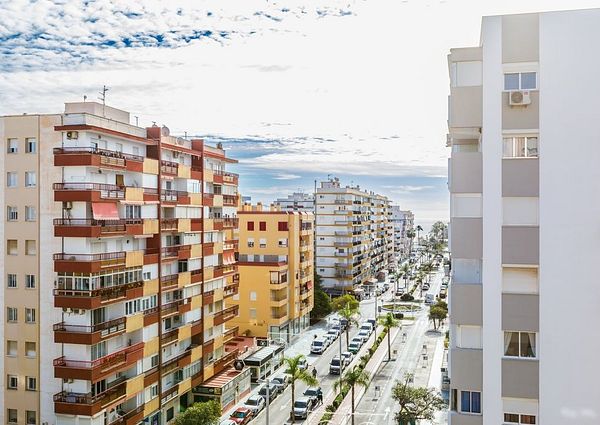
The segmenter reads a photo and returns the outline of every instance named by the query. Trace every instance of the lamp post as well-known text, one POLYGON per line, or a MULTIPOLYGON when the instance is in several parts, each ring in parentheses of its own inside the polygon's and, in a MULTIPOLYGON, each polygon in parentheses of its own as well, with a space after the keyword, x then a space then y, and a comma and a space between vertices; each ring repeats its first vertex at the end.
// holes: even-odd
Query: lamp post
POLYGON ((265 407, 266 419, 266 425, 269 425, 270 417, 270 410, 269 412, 270 406, 270 378, 267 377, 265 380, 259 380, 256 382, 262 383, 263 381, 266 385, 266 403, 265 407))

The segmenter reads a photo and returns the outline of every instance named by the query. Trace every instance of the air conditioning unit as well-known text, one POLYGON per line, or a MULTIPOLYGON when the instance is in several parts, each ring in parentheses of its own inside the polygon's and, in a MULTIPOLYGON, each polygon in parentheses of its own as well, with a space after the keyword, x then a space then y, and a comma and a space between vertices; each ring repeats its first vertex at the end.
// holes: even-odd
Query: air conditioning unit
POLYGON ((66 210, 71 210, 73 206, 72 201, 63 201, 63 209, 66 210))
POLYGON ((72 139, 78 139, 78 131, 69 131, 65 134, 67 134, 67 139, 71 140, 72 139))
POLYGON ((531 103, 530 92, 528 91, 513 91, 509 93, 509 105, 512 106, 523 106, 528 105, 531 103))

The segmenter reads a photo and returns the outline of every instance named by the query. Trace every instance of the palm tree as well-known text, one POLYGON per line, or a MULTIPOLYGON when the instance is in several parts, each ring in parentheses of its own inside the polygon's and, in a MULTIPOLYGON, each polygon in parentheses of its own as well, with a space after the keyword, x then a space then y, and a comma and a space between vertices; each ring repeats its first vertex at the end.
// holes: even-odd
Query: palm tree
POLYGON ((405 285, 405 289, 407 289, 407 281, 410 275, 410 273, 411 269, 408 263, 405 263, 402 267, 400 271, 404 279, 405 285))
POLYGON ((351 423, 354 425, 355 399, 355 386, 358 385, 365 387, 369 386, 369 375, 365 371, 360 369, 355 366, 352 370, 349 371, 334 384, 334 388, 336 391, 346 385, 350 386, 351 392, 351 405, 352 419, 351 423))
POLYGON ((421 225, 417 225, 416 228, 417 235, 417 239, 420 245, 420 232, 424 230, 423 229, 421 225))
POLYGON ((291 419, 293 424, 295 420, 293 410, 295 399, 295 382, 298 380, 303 382, 310 386, 314 386, 318 384, 317 379, 312 376, 308 371, 308 369, 300 369, 300 361, 306 357, 300 354, 293 357, 285 357, 284 362, 286 365, 285 373, 290 376, 291 386, 291 419))
POLYGON ((390 337, 391 332, 391 328, 399 326, 399 320, 396 319, 392 313, 387 313, 386 315, 379 318, 379 323, 387 332, 388 354, 388 362, 391 361, 391 335, 390 337))
POLYGON ((346 336, 346 349, 348 349, 349 341, 349 329, 351 324, 355 324, 358 325, 358 322, 355 316, 359 313, 357 308, 351 308, 348 303, 346 306, 338 311, 338 313, 342 318, 347 320, 347 325, 345 330, 346 336))

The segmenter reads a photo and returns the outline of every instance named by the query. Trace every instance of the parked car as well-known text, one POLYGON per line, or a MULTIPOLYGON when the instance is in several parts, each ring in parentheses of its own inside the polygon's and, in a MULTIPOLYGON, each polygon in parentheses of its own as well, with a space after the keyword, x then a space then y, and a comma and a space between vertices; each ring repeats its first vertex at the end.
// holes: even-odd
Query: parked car
POLYGON ((373 318, 371 318, 366 320, 367 323, 371 324, 371 326, 372 326, 374 330, 377 324, 377 320, 373 318))
POLYGON ((299 359, 298 366, 300 370, 306 370, 308 367, 308 363, 306 358, 303 357, 299 359))
POLYGON ((349 323, 347 319, 342 318, 341 320, 340 318, 340 324, 343 330, 345 330, 348 326, 349 328, 349 323))
POLYGON ((325 339, 321 338, 317 338, 312 341, 311 348, 311 353, 314 354, 322 354, 326 349, 328 345, 328 343, 325 339))
POLYGON ((370 335, 373 331, 374 327, 369 321, 365 321, 367 322, 362 323, 360 329, 359 328, 359 333, 362 331, 367 331, 370 335))
POLYGON ((330 362, 329 373, 332 374, 338 375, 345 369, 346 365, 346 363, 345 358, 340 359, 340 357, 338 356, 334 356, 330 362))
POLYGON ((334 338, 335 339, 339 336, 340 332, 340 331, 333 328, 330 328, 327 333, 328 335, 332 335, 334 338))
POLYGON ((248 424, 253 417, 253 411, 245 407, 239 407, 230 415, 230 419, 238 425, 243 425, 248 424))
POLYGON ((335 341, 335 337, 332 335, 328 333, 324 335, 323 338, 326 342, 326 347, 329 347, 335 341))
POLYGON ((430 289, 430 287, 429 283, 423 283, 422 286, 424 291, 426 291, 430 289))
POLYGON ((355 342, 358 343, 361 348, 365 341, 363 338, 364 337, 354 336, 356 337, 352 338, 351 342, 355 342))
POLYGON ((359 342, 354 340, 349 343, 348 348, 349 352, 353 353, 354 354, 358 353, 360 349, 362 344, 359 342))
POLYGON ((245 403, 244 406, 245 407, 251 410, 252 410, 254 416, 256 416, 261 410, 265 408, 266 402, 265 398, 262 397, 264 396, 258 395, 253 395, 248 398, 245 403))
POLYGON ((282 392, 286 389, 290 382, 290 378, 286 375, 282 375, 284 376, 273 377, 272 381, 275 385, 279 387, 279 391, 282 392))
POLYGON ((346 365, 349 365, 352 361, 354 359, 354 355, 353 353, 349 351, 346 351, 342 353, 342 359, 343 357, 346 361, 346 365))
POLYGON ((311 402, 308 397, 301 397, 295 400, 293 409, 294 413, 294 418, 299 419, 305 419, 308 417, 308 413, 314 402, 311 402))
POLYGON ((341 324, 337 323, 339 324, 335 324, 330 328, 337 331, 339 335, 340 333, 341 335, 342 329, 343 331, 341 324))
POLYGON ((430 293, 427 293, 424 300, 425 304, 430 305, 434 304, 435 300, 434 294, 430 293))
MULTIPOLYGON (((270 382, 269 387, 269 399, 272 400, 278 396, 280 391, 280 389, 274 382, 270 382)), ((267 386, 265 383, 259 390, 258 394, 266 399, 267 395, 267 386)))
POLYGON ((362 338, 363 342, 363 345, 369 338, 371 333, 368 330, 364 329, 362 331, 361 329, 357 335, 357 337, 362 338))
POLYGON ((318 398, 318 394, 321 390, 321 388, 319 387, 309 387, 304 391, 303 395, 307 397, 310 401, 311 405, 309 406, 311 407, 315 404, 316 404, 318 398))

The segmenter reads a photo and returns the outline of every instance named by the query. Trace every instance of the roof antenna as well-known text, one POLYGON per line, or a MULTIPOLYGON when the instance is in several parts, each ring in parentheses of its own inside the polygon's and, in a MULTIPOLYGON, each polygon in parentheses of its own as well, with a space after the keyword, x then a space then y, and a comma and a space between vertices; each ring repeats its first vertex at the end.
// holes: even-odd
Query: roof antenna
POLYGON ((139 125, 139 116, 134 116, 134 117, 136 121, 136 127, 140 126, 139 125))
POLYGON ((87 99, 87 95, 83 95, 83 102, 85 103, 87 99))
POLYGON ((105 108, 106 96, 106 92, 110 89, 104 85, 103 84, 103 88, 101 92, 98 93, 102 96, 98 99, 101 100, 103 105, 103 116, 105 116, 105 108))
POLYGON ((188 140, 187 139, 187 131, 184 131, 184 139, 188 140))

